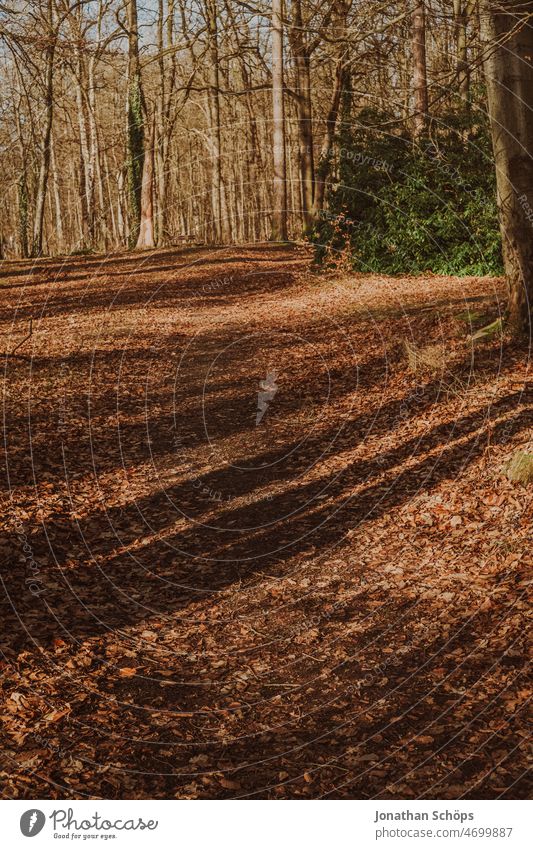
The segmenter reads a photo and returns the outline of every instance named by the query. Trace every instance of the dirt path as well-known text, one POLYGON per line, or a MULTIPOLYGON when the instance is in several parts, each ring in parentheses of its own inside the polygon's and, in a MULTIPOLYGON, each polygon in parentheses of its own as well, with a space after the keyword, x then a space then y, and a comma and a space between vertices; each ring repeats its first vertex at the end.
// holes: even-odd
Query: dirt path
POLYGON ((532 408, 525 353, 495 342, 472 347, 465 343, 469 322, 495 315, 502 292, 497 280, 316 276, 304 251, 259 246, 245 249, 163 251, 152 254, 6 265, 0 288, 0 326, 5 351, 12 351, 33 316, 33 337, 5 362, 2 577, 4 585, 3 697, 4 755, 0 778, 5 797, 444 797, 526 796, 526 578, 531 559, 532 492, 500 475, 503 458, 531 438, 532 408), (403 339, 432 350, 437 363, 413 373, 406 361, 403 339))

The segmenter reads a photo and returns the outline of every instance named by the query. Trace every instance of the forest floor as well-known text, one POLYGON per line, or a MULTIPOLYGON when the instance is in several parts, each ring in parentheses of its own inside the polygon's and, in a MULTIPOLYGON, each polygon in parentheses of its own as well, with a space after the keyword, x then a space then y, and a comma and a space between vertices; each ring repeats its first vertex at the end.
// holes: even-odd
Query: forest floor
POLYGON ((502 281, 485 278, 394 278, 314 272, 305 249, 273 246, 168 251, 4 264, 0 290, 0 329, 4 353, 4 432, 6 464, 2 481, 2 671, 0 789, 5 798, 62 798, 523 798, 527 791, 527 586, 532 555, 533 489, 508 480, 501 470, 507 458, 531 440, 533 405, 527 351, 498 338, 472 343, 472 329, 497 317, 505 294, 502 281), (34 335, 12 354, 32 316, 34 335))

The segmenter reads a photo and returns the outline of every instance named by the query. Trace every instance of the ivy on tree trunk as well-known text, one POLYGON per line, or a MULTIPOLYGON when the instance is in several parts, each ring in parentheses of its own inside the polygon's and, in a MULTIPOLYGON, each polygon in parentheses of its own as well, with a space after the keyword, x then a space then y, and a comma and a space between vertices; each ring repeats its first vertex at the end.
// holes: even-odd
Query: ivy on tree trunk
POLYGON ((130 246, 134 247, 137 241, 139 231, 141 210, 142 177, 144 162, 144 128, 143 101, 140 74, 137 70, 130 80, 128 92, 127 126, 128 136, 127 163, 127 182, 129 206, 130 227, 129 238, 130 246))

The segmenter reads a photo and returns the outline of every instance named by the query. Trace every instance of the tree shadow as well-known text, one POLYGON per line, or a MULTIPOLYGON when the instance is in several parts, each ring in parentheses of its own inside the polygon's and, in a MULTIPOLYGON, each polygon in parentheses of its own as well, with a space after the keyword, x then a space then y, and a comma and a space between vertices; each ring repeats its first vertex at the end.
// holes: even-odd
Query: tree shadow
MULTIPOLYGON (((209 522, 202 518, 206 506, 199 508, 195 478, 124 507, 93 515, 77 523, 68 521, 46 528, 51 550, 41 534, 30 539, 35 555, 53 562, 42 573, 44 591, 38 600, 29 598, 19 571, 6 573, 6 587, 20 615, 31 601, 30 635, 43 644, 59 633, 75 641, 109 630, 122 629, 156 615, 172 616, 191 603, 216 594, 258 572, 276 576, 303 557, 324 556, 341 542, 345 534, 402 504, 422 490, 428 492, 444 480, 451 479, 484 454, 488 443, 483 425, 488 421, 486 407, 452 422, 438 425, 422 438, 409 439, 401 447, 366 460, 357 460, 341 470, 292 487, 286 472, 281 476, 283 486, 272 495, 232 507, 233 495, 209 522), (75 538, 88 551, 73 568, 69 554, 75 538), (174 533, 168 518, 179 521, 185 511, 184 528, 174 533), (109 556, 110 552, 137 540, 133 549, 109 556), (45 571, 54 584, 60 580, 60 590, 48 589, 45 571), (441 448, 437 454, 416 459, 421 453, 441 448), (109 522, 109 531, 102 531, 102 521, 109 522)), ((531 425, 531 411, 527 409, 492 427, 492 442, 520 433, 531 425)), ((216 487, 233 491, 238 479, 231 471, 220 471, 199 479, 201 486, 216 487)), ((493 416, 511 413, 522 396, 518 391, 498 400, 490 407, 493 416)), ((21 638, 21 629, 14 624, 11 632, 21 638)), ((238 492, 250 491, 247 483, 238 492)), ((252 491, 258 487, 255 475, 252 491)))
MULTIPOLYGON (((201 304, 203 308, 216 308, 235 300, 252 297, 262 293, 286 290, 295 280, 293 269, 301 263, 290 250, 279 248, 275 253, 276 258, 269 260, 269 270, 257 270, 257 261, 261 254, 261 249, 247 248, 234 256, 228 256, 221 251, 221 256, 204 256, 205 250, 197 255, 178 252, 162 253, 147 257, 112 258, 107 262, 52 264, 48 267, 35 269, 35 274, 46 273, 52 275, 48 281, 34 282, 30 279, 26 283, 16 284, 2 283, 0 290, 17 287, 30 289, 35 286, 40 297, 42 285, 48 287, 44 298, 40 302, 18 305, 0 310, 0 320, 12 320, 15 308, 17 320, 33 318, 51 318, 75 312, 97 309, 113 310, 141 305, 166 309, 173 304, 182 309, 184 304, 193 307, 201 304), (226 267, 241 266, 249 262, 253 264, 248 275, 240 269, 238 277, 226 272, 226 267), (219 265, 222 273, 212 278, 206 277, 205 270, 219 265), (109 285, 108 278, 118 277, 123 281, 119 288, 109 285), (80 282, 86 280, 87 286, 80 291, 80 282), (95 276, 91 278, 87 273, 91 268, 95 276), (54 289, 54 283, 61 284, 60 290, 54 289)), ((14 270, 15 275, 28 272, 14 270)))
MULTIPOLYGON (((118 770, 137 797, 170 798, 189 793, 194 785, 205 798, 406 798, 456 797, 459 785, 467 798, 494 798, 503 779, 492 775, 490 766, 501 759, 501 751, 513 754, 521 722, 519 710, 510 715, 504 704, 527 671, 527 653, 516 653, 520 635, 499 610, 464 612, 449 606, 445 630, 430 628, 443 603, 419 600, 407 609, 396 596, 385 610, 376 611, 370 592, 357 595, 357 607, 347 610, 344 606, 317 626, 319 634, 314 646, 321 660, 297 646, 298 662, 287 663, 295 647, 288 632, 276 646, 278 664, 274 681, 269 653, 264 671, 248 678, 243 692, 240 661, 228 655, 227 662, 209 667, 200 680, 195 666, 169 654, 164 669, 146 653, 135 678, 121 678, 103 666, 98 682, 98 707, 105 698, 124 708, 122 726, 110 734, 101 714, 95 721, 92 697, 76 706, 75 721, 56 732, 62 749, 84 759, 79 733, 90 727, 92 741, 96 735, 100 763, 118 770), (349 652, 338 656, 327 638, 358 622, 365 624, 348 642, 349 652), (504 637, 499 656, 478 649, 504 625, 504 637), (506 658, 506 649, 515 647, 514 656, 506 658), (222 774, 229 780, 225 786, 218 781, 222 774), (512 670, 503 667, 506 659, 512 662, 512 670)), ((520 780, 525 756, 518 751, 507 768, 509 784, 518 779, 514 798, 525 798, 529 782, 520 780)), ((62 784, 63 762, 45 751, 41 772, 62 784)), ((124 791, 122 785, 106 787, 105 777, 96 776, 98 787, 82 788, 118 799, 124 791)))

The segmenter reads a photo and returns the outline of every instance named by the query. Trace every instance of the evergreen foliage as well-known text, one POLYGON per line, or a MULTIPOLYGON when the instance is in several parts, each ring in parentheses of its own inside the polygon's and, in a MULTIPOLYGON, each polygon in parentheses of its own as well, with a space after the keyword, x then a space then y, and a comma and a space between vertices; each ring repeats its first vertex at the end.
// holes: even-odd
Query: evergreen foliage
POLYGON ((343 120, 338 140, 337 180, 330 191, 327 210, 320 217, 314 232, 318 260, 322 260, 338 251, 350 251, 356 270, 389 273, 418 273, 428 271, 446 274, 499 274, 502 270, 501 252, 489 132, 485 122, 467 128, 469 116, 457 114, 443 116, 432 125, 430 137, 415 145, 406 133, 393 132, 391 117, 371 110, 363 110, 355 121, 343 120))

